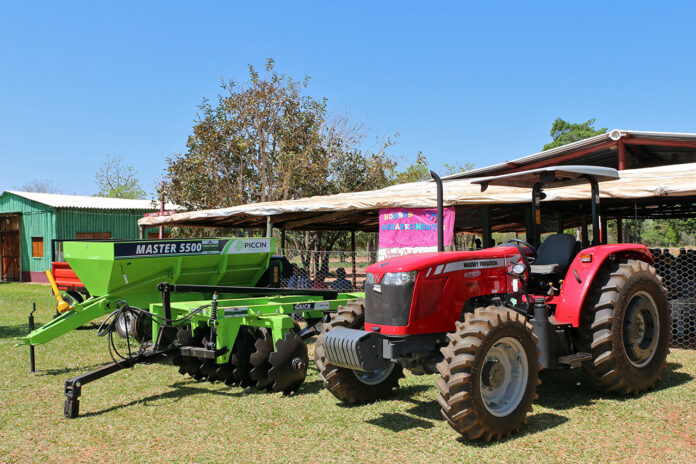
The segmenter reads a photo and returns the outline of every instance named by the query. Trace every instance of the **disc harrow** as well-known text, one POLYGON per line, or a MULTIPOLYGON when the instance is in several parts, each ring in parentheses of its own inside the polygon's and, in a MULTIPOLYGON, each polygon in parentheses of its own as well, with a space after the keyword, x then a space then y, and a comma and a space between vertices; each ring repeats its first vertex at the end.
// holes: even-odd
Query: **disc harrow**
POLYGON ((268 372, 269 377, 273 382, 272 389, 275 393, 281 391, 285 394, 290 394, 296 392, 305 380, 309 361, 307 348, 301 336, 294 331, 286 332, 284 337, 276 342, 276 351, 270 354, 269 361, 272 367, 268 372))
POLYGON ((250 373, 250 377, 256 382, 255 386, 259 389, 271 390, 273 381, 269 375, 269 371, 272 367, 269 361, 269 357, 273 351, 273 338, 269 329, 263 327, 256 330, 256 340, 254 344, 255 350, 250 357, 250 362, 253 367, 250 373))
MULTIPOLYGON (((81 386, 134 364, 171 359, 181 375, 187 375, 198 381, 223 382, 227 385, 290 394, 297 392, 306 378, 309 358, 304 339, 317 334, 313 323, 321 323, 329 312, 334 312, 340 307, 363 296, 359 294, 340 294, 331 290, 298 290, 292 289, 215 287, 190 285, 182 286, 163 283, 158 286, 162 296, 162 304, 151 304, 147 312, 152 320, 152 342, 142 346, 134 355, 104 366, 94 371, 66 381, 66 418, 78 415, 81 386), (170 293, 212 294, 212 300, 172 301, 170 293), (236 291, 240 294, 239 299, 218 298, 218 294, 228 295, 236 291), (308 326, 303 331, 295 319, 307 322, 308 326)), ((144 310, 127 306, 128 311, 140 315, 144 310)), ((122 314, 116 310, 114 317, 122 314)))

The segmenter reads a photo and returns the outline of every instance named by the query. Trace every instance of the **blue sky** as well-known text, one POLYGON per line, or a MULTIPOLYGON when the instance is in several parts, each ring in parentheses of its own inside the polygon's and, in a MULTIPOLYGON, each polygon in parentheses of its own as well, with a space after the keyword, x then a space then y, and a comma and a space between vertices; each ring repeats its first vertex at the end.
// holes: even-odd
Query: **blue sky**
POLYGON ((344 108, 371 128, 374 136, 401 134, 392 153, 412 160, 421 149, 435 170, 452 161, 471 162, 480 167, 537 152, 549 139, 550 124, 558 116, 577 123, 596 116, 599 127, 641 130, 696 132, 696 3, 692 2, 350 2, 67 2, 39 3, 0 1, 0 192, 35 179, 50 178, 65 193, 94 194, 94 175, 108 154, 117 155, 136 169, 145 189, 152 192, 170 154, 183 151, 202 97, 216 97, 221 77, 247 81, 247 63, 261 68, 267 57, 275 58, 277 69, 298 78, 312 76, 309 95, 328 98, 329 108, 344 108))

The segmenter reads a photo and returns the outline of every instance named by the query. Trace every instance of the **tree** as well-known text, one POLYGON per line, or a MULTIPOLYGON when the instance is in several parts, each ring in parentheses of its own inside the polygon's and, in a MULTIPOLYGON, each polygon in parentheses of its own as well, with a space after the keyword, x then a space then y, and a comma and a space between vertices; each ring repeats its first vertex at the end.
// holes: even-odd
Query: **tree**
POLYGON ((345 114, 327 115, 326 103, 301 94, 309 83, 309 76, 300 81, 275 71, 275 63, 270 58, 265 65, 266 74, 262 76, 253 66, 249 66, 250 83, 243 87, 231 80, 223 82, 215 104, 205 99, 200 106, 193 130, 187 141, 187 152, 170 156, 165 173, 165 191, 172 201, 189 209, 205 209, 268 201, 293 199, 310 196, 374 188, 388 184, 387 174, 393 165, 383 152, 392 142, 388 139, 380 141, 375 150, 365 154, 361 149, 368 132, 362 124, 353 122, 345 114))
POLYGON ((558 117, 553 123, 550 133, 553 141, 543 146, 543 150, 546 150, 564 145, 607 132, 607 128, 595 129, 594 126, 596 119, 590 119, 582 123, 570 123, 558 117))
POLYGON ((60 193, 59 188, 55 185, 53 181, 49 179, 35 179, 14 188, 17 190, 25 192, 50 193, 60 193))
POLYGON ((123 165, 121 157, 115 156, 107 155, 106 161, 96 174, 96 180, 99 190, 96 196, 130 199, 146 199, 146 193, 141 187, 138 179, 136 170, 130 165, 123 165))
MULTIPOLYGON (((300 81, 276 71, 274 61, 268 59, 263 75, 249 65, 249 84, 242 86, 233 81, 223 81, 215 103, 204 99, 200 106, 185 152, 171 156, 166 162, 164 192, 172 201, 189 209, 211 209, 258 202, 290 199, 380 188, 392 184, 391 174, 396 164, 385 153, 393 143, 392 138, 377 138, 369 149, 365 149, 369 131, 363 123, 354 121, 344 112, 327 113, 326 100, 318 100, 302 94, 309 84, 309 76, 300 81)), ((343 232, 288 233, 286 238, 300 250, 331 250, 343 232)), ((183 233, 200 234, 200 229, 183 233)))

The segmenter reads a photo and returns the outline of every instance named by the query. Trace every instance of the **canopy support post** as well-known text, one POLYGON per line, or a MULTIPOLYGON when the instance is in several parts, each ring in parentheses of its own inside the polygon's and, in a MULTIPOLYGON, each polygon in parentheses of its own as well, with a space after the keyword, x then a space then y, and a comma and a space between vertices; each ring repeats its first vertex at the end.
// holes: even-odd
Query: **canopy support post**
POLYGON ((581 245, 583 249, 588 247, 589 241, 588 227, 587 216, 583 210, 583 212, 581 216, 581 245))
POLYGON ((353 229, 351 232, 351 250, 352 272, 352 283, 353 291, 355 291, 357 285, 356 284, 356 249, 355 232, 353 229))
POLYGON ((626 160, 625 143, 622 138, 622 140, 619 140, 618 145, 618 170, 622 170, 626 169, 626 160))
POLYGON ((623 238, 623 224, 621 216, 616 218, 617 236, 617 243, 623 243, 624 239, 623 238))
POLYGON ((488 248, 493 246, 491 221, 490 216, 490 206, 486 205, 481 207, 482 235, 482 244, 483 248, 488 248))

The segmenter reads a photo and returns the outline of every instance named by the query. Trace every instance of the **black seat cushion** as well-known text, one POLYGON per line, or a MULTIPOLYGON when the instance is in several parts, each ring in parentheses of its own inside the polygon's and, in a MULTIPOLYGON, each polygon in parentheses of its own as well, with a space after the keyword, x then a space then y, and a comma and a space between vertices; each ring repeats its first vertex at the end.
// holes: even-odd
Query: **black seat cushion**
POLYGON ((537 253, 537 258, 535 262, 531 267, 531 272, 534 274, 544 275, 557 274, 565 274, 572 260, 575 256, 577 252, 577 242, 574 236, 566 234, 555 234, 548 236, 539 247, 537 253))

